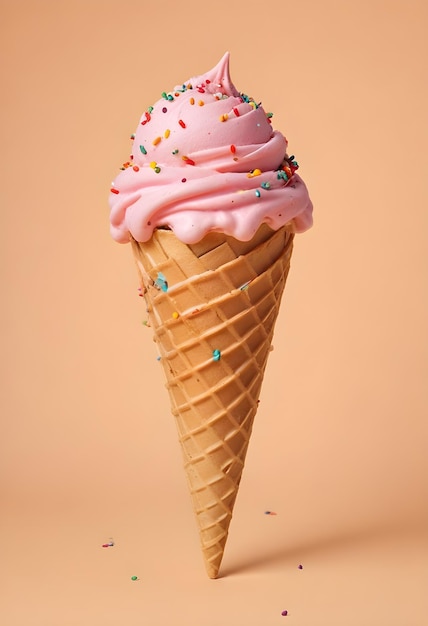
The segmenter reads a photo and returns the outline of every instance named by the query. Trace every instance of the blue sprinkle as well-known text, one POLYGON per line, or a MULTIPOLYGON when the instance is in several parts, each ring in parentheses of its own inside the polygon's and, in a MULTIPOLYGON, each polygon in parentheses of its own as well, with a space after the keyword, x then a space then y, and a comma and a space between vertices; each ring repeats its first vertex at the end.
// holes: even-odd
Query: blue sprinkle
POLYGON ((157 361, 160 361, 161 360, 161 356, 158 356, 157 359, 157 361))
POLYGON ((221 353, 219 349, 213 351, 213 360, 215 361, 219 361, 221 357, 221 353))
POLYGON ((255 193, 256 196, 259 197, 261 196, 261 194, 259 190, 256 190, 255 193))
POLYGON ((165 292, 169 291, 168 290, 168 284, 166 279, 164 275, 160 272, 158 272, 158 275, 155 284, 158 288, 165 292))

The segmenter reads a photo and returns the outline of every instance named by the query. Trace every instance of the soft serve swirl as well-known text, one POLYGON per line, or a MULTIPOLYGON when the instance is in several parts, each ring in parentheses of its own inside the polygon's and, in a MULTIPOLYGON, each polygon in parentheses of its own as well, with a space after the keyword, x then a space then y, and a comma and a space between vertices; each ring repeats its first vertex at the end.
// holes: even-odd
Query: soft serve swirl
POLYGON ((166 94, 143 114, 133 139, 132 155, 113 183, 110 195, 111 216, 111 233, 116 242, 127 243, 132 238, 140 242, 149 240, 155 227, 169 226, 182 242, 190 244, 199 241, 209 231, 221 232, 244 241, 251 239, 261 224, 266 223, 275 230, 286 224, 295 232, 303 232, 312 225, 312 206, 305 183, 295 172, 298 164, 287 153, 287 141, 281 133, 272 129, 269 114, 251 98, 237 91, 231 81, 229 71, 229 55, 227 52, 216 67, 206 74, 191 79, 166 94))

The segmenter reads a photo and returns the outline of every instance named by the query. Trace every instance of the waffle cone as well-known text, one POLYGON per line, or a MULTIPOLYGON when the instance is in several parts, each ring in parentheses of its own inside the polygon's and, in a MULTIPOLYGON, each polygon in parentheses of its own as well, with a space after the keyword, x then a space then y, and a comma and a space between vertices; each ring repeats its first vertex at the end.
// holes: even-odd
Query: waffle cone
POLYGON ((223 234, 211 233, 194 246, 181 243, 169 229, 157 229, 148 243, 131 242, 141 277, 142 290, 167 381, 167 386, 184 456, 184 464, 200 536, 206 568, 210 578, 217 577, 224 550, 233 509, 239 486, 275 325, 290 263, 294 235, 285 228, 274 232, 264 224, 250 242, 242 242, 223 234))

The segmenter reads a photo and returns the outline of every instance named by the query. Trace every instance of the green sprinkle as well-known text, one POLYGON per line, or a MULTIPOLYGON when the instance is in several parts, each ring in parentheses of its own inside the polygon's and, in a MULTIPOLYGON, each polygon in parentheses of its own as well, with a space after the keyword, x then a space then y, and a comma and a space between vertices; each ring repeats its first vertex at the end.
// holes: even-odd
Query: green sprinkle
POLYGON ((155 173, 160 173, 161 169, 159 166, 156 166, 154 169, 155 173))
POLYGON ((148 108, 148 112, 151 113, 152 113, 153 109, 153 106, 149 106, 148 108))
POLYGON ((267 118, 271 118, 273 117, 273 113, 271 112, 269 112, 266 114, 267 118))
POLYGON ((164 99, 168 99, 167 93, 166 92, 162 92, 162 94, 161 94, 164 99))
POLYGON ((171 153, 174 155, 178 154, 179 150, 177 149, 176 149, 171 153))
POLYGON ((144 146, 140 145, 139 147, 142 154, 146 155, 147 153, 147 152, 144 146))
POLYGON ((131 576, 131 580, 134 581, 138 580, 138 577, 136 576, 131 576))

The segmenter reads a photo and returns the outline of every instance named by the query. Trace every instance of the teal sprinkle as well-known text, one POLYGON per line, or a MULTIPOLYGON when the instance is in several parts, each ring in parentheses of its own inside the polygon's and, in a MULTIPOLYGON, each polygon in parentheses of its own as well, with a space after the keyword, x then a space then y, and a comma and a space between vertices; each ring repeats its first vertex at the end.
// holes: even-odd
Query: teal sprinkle
POLYGON ((174 97, 170 94, 167 95, 167 100, 169 101, 173 101, 174 99, 174 97))
POLYGON ((139 146, 139 147, 142 154, 146 155, 147 153, 147 152, 144 146, 142 145, 139 146))
POLYGON ((259 190, 255 190, 255 194, 258 198, 259 196, 260 198, 261 194, 259 190))
POLYGON ((282 179, 286 181, 288 180, 288 176, 284 170, 279 170, 277 173, 277 177, 278 179, 282 179))
POLYGON ((213 360, 215 361, 219 361, 221 357, 221 353, 220 350, 217 349, 213 351, 213 360))
POLYGON ((262 188, 265 189, 270 189, 270 183, 268 182, 262 182, 261 185, 262 188))
POLYGON ((166 279, 162 272, 158 272, 158 274, 157 278, 155 282, 155 285, 163 291, 166 292, 168 291, 168 284, 166 279))

